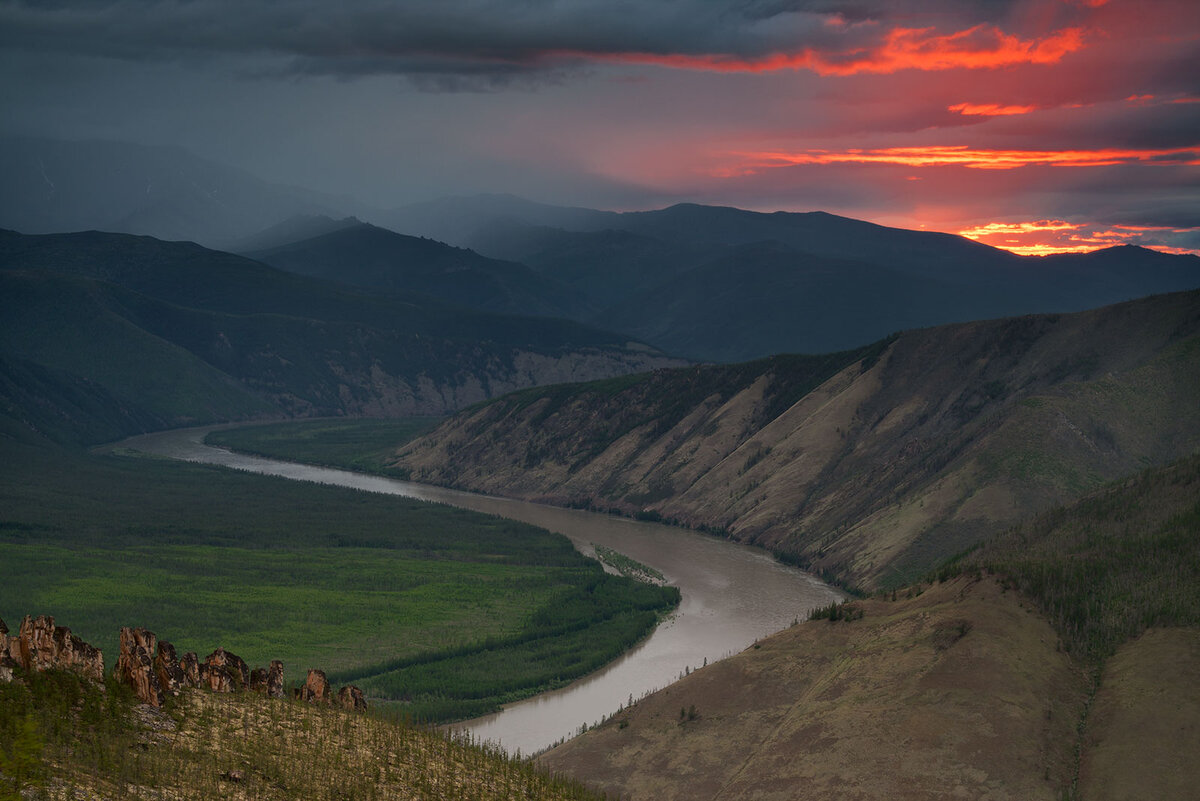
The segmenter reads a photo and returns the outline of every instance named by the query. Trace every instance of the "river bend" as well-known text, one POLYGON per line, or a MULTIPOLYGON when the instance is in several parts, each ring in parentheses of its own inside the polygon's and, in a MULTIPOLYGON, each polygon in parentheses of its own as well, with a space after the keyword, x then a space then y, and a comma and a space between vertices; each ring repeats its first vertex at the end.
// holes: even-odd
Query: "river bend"
POLYGON ((678 610, 639 645, 608 666, 561 689, 510 705, 497 714, 458 724, 476 739, 495 741, 510 752, 535 753, 618 710, 625 703, 668 685, 685 672, 747 648, 757 639, 783 629, 812 608, 842 597, 836 590, 807 573, 782 565, 762 551, 670 526, 471 493, 340 470, 310 466, 230 452, 203 444, 210 427, 149 434, 122 442, 119 447, 167 457, 213 464, 264 474, 438 502, 530 523, 567 536, 583 552, 593 556, 593 543, 608 546, 662 572, 669 583, 680 588, 682 600, 678 610))

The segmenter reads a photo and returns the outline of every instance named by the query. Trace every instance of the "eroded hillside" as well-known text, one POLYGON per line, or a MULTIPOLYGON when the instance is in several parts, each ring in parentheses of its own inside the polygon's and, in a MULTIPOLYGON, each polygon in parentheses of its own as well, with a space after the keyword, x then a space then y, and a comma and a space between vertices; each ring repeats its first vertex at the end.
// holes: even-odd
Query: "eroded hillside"
POLYGON ((740 365, 676 370, 588 385, 526 391, 462 413, 399 452, 395 466, 409 471, 414 479, 511 496, 668 519, 770 548, 793 561, 864 587, 896 586, 920 574, 939 560, 1002 530, 1026 515, 1074 499, 1115 478, 1192 453, 1200 439, 1200 292, 1159 296, 1078 314, 1029 316, 907 332, 870 349, 824 357, 780 357, 740 365))
POLYGON ((552 770, 568 772, 609 793, 630 799, 877 799, 983 798, 1026 801, 1058 799, 1072 783, 1074 734, 1086 696, 1086 681, 1057 646, 1054 630, 993 581, 962 578, 933 587, 914 599, 857 601, 865 617, 851 622, 810 621, 792 627, 731 658, 700 669, 669 688, 636 702, 604 725, 545 754, 540 761, 552 770))

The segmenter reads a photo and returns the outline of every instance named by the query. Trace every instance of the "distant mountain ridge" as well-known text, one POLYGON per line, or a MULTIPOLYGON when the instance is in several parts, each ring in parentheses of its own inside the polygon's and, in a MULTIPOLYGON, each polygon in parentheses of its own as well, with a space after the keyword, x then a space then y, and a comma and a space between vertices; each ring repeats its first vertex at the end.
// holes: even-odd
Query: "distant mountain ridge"
POLYGON ((612 376, 680 363, 625 337, 564 320, 486 314, 437 304, 425 296, 366 294, 347 286, 296 275, 241 257, 191 244, 100 232, 35 236, 0 231, 0 417, 55 439, 90 444, 147 430, 228 420, 285 416, 442 414, 500 393, 527 386, 612 376))
POLYGON ((593 311, 574 318, 618 328, 671 352, 702 360, 733 362, 784 352, 820 353, 859 346, 901 329, 1023 314, 1079 311, 1152 294, 1200 288, 1200 259, 1125 246, 1084 254, 1065 254, 1048 258, 1024 257, 949 234, 898 229, 821 212, 755 212, 727 207, 680 204, 656 211, 617 213, 555 208, 501 195, 448 200, 397 211, 391 219, 398 230, 438 235, 489 256, 525 263, 543 275, 585 294, 593 311))
POLYGON ((449 304, 498 313, 555 317, 580 317, 587 304, 581 294, 532 270, 523 264, 487 258, 470 250, 453 247, 434 240, 409 236, 357 221, 332 230, 263 250, 248 252, 249 257, 290 272, 391 293, 423 293, 449 304))

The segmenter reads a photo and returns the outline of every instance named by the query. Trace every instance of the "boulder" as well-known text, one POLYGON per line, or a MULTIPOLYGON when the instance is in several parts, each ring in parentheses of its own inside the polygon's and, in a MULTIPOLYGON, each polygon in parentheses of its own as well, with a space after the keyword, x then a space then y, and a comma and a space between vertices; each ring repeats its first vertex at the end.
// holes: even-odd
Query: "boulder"
POLYGON ((153 656, 157 651, 157 639, 155 635, 143 628, 121 627, 119 640, 120 646, 117 667, 117 674, 119 679, 133 687, 135 693, 142 702, 160 708, 165 698, 155 670, 153 656))
POLYGON ((155 672, 158 678, 160 686, 164 692, 173 695, 178 695, 182 687, 187 686, 185 673, 176 655, 176 650, 172 644, 167 641, 163 640, 158 642, 157 650, 154 661, 155 672))
POLYGON ((285 697, 283 671, 283 663, 279 660, 272 660, 268 670, 266 689, 267 694, 269 697, 281 699, 285 697))
POLYGON ((268 672, 266 668, 259 667, 254 669, 250 672, 249 686, 250 690, 257 692, 265 693, 267 688, 267 682, 268 672))
POLYGON ((366 711, 367 707, 367 703, 361 689, 353 685, 348 685, 341 688, 337 695, 337 701, 338 705, 348 710, 360 712, 366 711))
POLYGON ((300 688, 297 697, 301 700, 314 703, 330 703, 332 699, 330 685, 323 670, 310 669, 304 686, 300 688))

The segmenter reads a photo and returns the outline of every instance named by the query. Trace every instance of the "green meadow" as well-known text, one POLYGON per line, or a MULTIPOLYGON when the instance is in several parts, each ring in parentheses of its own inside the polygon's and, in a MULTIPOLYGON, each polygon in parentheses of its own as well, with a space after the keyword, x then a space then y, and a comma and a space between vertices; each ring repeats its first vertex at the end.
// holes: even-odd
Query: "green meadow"
POLYGON ((643 637, 678 600, 678 592, 605 575, 598 563, 580 555, 565 538, 531 526, 430 503, 146 457, 99 455, 0 437, 0 560, 6 575, 0 586, 0 616, 14 629, 24 614, 49 614, 104 651, 108 667, 114 666, 119 626, 145 626, 183 651, 194 650, 202 657, 220 644, 255 665, 282 658, 289 680, 300 680, 309 666, 355 681, 377 697, 393 699, 399 715, 438 720, 489 711, 504 703, 568 681, 602 665, 643 637))

